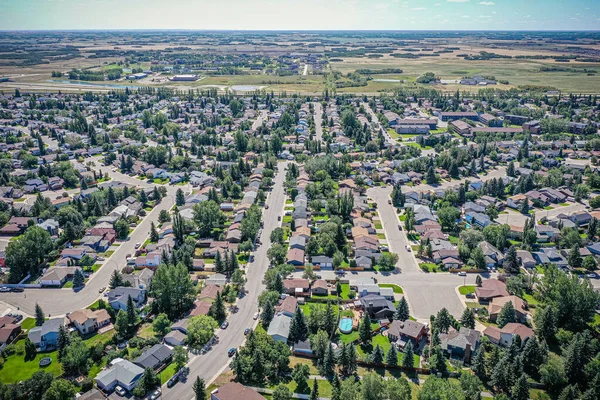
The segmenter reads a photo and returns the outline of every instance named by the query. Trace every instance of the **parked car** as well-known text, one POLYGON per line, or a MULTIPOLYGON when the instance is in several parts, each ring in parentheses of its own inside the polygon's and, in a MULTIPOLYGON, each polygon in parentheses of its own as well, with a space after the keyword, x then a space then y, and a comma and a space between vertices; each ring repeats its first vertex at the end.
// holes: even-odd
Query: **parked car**
POLYGON ((467 293, 466 297, 470 299, 474 299, 476 297, 474 293, 467 293))
POLYGON ((224 321, 221 325, 221 329, 223 329, 223 330, 227 328, 229 325, 228 321, 224 321))
POLYGON ((228 356, 231 357, 234 355, 235 355, 235 354, 237 350, 234 348, 230 348, 228 352, 228 356))
POLYGON ((126 393, 125 389, 120 386, 116 386, 115 391, 119 396, 125 396, 126 394, 126 393))
POLYGON ((169 379, 167 383, 167 387, 170 388, 172 387, 178 382, 179 378, 178 374, 176 374, 171 378, 169 379))
POLYGON ((0 292, 10 292, 11 290, 11 288, 7 287, 0 287, 0 292))
POLYGON ((411 252, 411 247, 408 245, 405 246, 407 252, 411 252))
POLYGON ((465 276, 468 274, 464 271, 462 271, 458 273, 458 276, 465 276))
POLYGON ((104 286, 99 289, 99 293, 103 293, 105 291, 106 287, 104 286))
POLYGON ((391 206, 392 202, 391 199, 388 199, 388 204, 390 204, 391 206))
POLYGON ((254 320, 257 320, 259 316, 259 314, 260 313, 256 312, 253 317, 254 320))
POLYGON ((16 287, 11 290, 14 292, 24 292, 24 289, 21 287, 16 287))
POLYGON ((150 395, 149 399, 152 400, 157 400, 161 395, 161 394, 160 390, 156 390, 150 395))
POLYGON ((248 335, 251 331, 251 330, 250 328, 246 328, 244 332, 244 335, 248 335))
POLYGON ((137 249, 140 248, 141 244, 141 242, 140 244, 139 242, 135 244, 135 248, 137 249))

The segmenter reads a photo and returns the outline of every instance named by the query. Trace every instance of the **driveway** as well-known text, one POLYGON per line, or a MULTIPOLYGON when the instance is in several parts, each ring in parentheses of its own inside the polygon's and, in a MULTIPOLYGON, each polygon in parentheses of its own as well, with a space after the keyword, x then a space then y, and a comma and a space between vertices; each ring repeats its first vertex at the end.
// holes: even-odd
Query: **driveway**
POLYGON ((253 319, 253 315, 258 311, 258 297, 265 288, 263 279, 269 264, 267 252, 271 245, 270 240, 270 232, 282 223, 277 218, 282 215, 285 203, 285 197, 284 180, 286 163, 279 163, 279 169, 274 179, 274 185, 266 201, 269 208, 263 210, 263 216, 264 226, 261 238, 262 244, 258 246, 254 254, 254 261, 248 264, 246 274, 247 282, 245 286, 248 292, 242 299, 238 300, 239 312, 228 316, 229 326, 226 330, 218 330, 216 334, 219 338, 219 342, 207 354, 195 356, 188 364, 190 371, 187 382, 179 382, 170 389, 163 385, 163 398, 168 399, 177 399, 184 400, 191 399, 194 395, 192 387, 197 375, 205 380, 207 386, 227 367, 231 359, 227 355, 229 348, 237 348, 244 343, 245 339, 243 332, 245 328, 254 327, 259 323, 253 319))

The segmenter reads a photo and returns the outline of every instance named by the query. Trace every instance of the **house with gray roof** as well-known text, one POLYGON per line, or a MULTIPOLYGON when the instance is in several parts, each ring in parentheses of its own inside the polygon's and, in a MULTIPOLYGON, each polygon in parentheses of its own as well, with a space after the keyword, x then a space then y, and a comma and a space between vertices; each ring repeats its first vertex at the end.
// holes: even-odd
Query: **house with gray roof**
POLYGON ((134 363, 143 368, 151 368, 154 370, 167 363, 172 359, 173 354, 173 350, 166 346, 162 344, 156 344, 150 348, 142 353, 139 357, 134 360, 134 363))
POLYGON ((446 352, 449 357, 461 360, 466 363, 470 363, 472 354, 474 354, 478 347, 481 335, 482 334, 478 331, 464 327, 461 327, 459 332, 452 328, 450 328, 448 333, 444 333, 440 334, 441 348, 446 352))
POLYGON ((285 343, 288 341, 290 331, 290 327, 292 318, 282 313, 278 313, 280 314, 275 315, 268 328, 267 334, 272 337, 276 341, 281 341, 285 343))
POLYGON ((64 326, 64 318, 54 318, 47 321, 41 326, 37 326, 29 330, 28 337, 35 345, 39 351, 49 351, 55 349, 58 344, 58 334, 60 326, 64 326))
POLYGON ((106 392, 111 392, 118 385, 130 392, 134 389, 137 383, 144 373, 144 369, 137 365, 127 360, 121 358, 117 358, 110 362, 111 366, 98 374, 95 379, 98 387, 106 392))

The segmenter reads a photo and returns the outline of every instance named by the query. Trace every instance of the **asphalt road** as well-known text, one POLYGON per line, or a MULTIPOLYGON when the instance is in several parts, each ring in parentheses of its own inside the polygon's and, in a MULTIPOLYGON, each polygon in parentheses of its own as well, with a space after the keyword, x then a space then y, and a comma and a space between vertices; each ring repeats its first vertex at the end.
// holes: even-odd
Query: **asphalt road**
MULTIPOLYGON (((112 273, 116 269, 121 269, 126 263, 126 255, 135 253, 135 244, 144 242, 149 235, 151 222, 157 223, 160 210, 169 210, 174 204, 177 187, 165 185, 167 189, 167 194, 157 206, 142 220, 131 234, 129 240, 118 242, 121 246, 109 248, 115 252, 104 261, 104 265, 89 279, 84 288, 77 292, 72 289, 27 289, 22 293, 0 293, 0 301, 9 305, 13 310, 18 309, 26 314, 33 315, 36 303, 40 304, 46 314, 52 316, 59 316, 88 306, 103 296, 99 292, 100 287, 107 287, 112 273)), ((140 187, 150 187, 154 185, 111 170, 106 166, 102 171, 108 173, 113 180, 123 182, 140 187)), ((189 188, 183 188, 189 192, 189 188)))
POLYGON ((218 330, 216 334, 219 338, 219 342, 207 353, 203 355, 192 356, 188 365, 190 372, 186 382, 179 382, 170 389, 163 385, 163 399, 193 399, 193 384, 197 375, 205 380, 207 386, 229 365, 230 359, 227 354, 229 348, 237 348, 244 343, 245 337, 243 333, 245 329, 255 327, 258 321, 253 320, 253 316, 258 310, 258 297, 265 288, 263 278, 268 268, 269 263, 266 251, 271 247, 270 236, 271 231, 282 224, 277 218, 283 215, 285 200, 284 180, 287 163, 279 163, 279 169, 274 179, 274 185, 266 201, 269 208, 263 210, 263 217, 264 225, 261 237, 262 244, 258 246, 254 254, 254 261, 248 264, 246 274, 247 282, 245 287, 248 292, 237 304, 239 308, 238 312, 228 317, 229 327, 225 330, 218 330))
POLYGON ((316 140, 320 142, 322 142, 323 129, 322 126, 322 116, 323 110, 322 106, 320 102, 313 102, 314 110, 314 120, 315 126, 316 140))

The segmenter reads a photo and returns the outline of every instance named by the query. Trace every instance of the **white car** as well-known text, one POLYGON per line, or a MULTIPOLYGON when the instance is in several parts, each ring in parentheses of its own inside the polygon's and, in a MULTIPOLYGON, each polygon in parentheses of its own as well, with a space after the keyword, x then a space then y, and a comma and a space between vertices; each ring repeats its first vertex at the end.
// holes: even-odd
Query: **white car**
POLYGON ((467 274, 466 272, 462 271, 458 273, 458 276, 466 276, 467 274))
POLYGON ((253 317, 254 320, 257 320, 259 318, 259 314, 260 313, 256 312, 253 317))
POLYGON ((116 386, 115 391, 119 396, 124 396, 126 395, 126 391, 120 386, 116 386))

